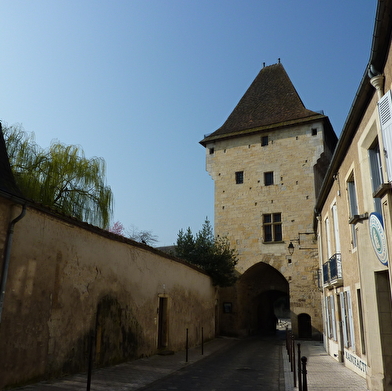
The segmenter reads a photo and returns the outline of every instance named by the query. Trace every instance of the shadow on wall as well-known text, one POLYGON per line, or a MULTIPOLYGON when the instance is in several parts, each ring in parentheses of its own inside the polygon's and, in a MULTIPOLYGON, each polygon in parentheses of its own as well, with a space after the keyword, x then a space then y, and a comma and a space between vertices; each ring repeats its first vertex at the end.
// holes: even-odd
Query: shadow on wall
POLYGON ((70 350, 64 361, 62 368, 62 372, 68 374, 87 369, 88 360, 91 342, 93 349, 93 363, 94 367, 103 367, 134 359, 138 356, 138 348, 139 344, 142 339, 142 329, 134 316, 129 306, 122 307, 116 298, 110 295, 106 295, 100 301, 97 306, 96 315, 93 321, 93 328, 78 339, 74 346, 70 350))

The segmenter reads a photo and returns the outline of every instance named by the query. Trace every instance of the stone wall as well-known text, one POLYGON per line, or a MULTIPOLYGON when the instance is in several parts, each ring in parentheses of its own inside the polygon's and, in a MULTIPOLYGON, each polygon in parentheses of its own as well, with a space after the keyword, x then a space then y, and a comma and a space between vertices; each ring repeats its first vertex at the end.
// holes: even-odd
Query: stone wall
MULTIPOLYGON (((280 293, 289 291, 293 330, 297 335, 298 329, 297 318, 298 314, 307 313, 311 318, 315 337, 319 336, 323 329, 320 293, 318 289, 318 255, 316 239, 313 230, 313 211, 315 203, 315 169, 324 172, 331 153, 326 146, 328 137, 322 121, 314 122, 252 134, 212 142, 206 146, 207 169, 215 183, 215 233, 222 236, 227 236, 231 243, 239 252, 239 261, 237 267, 241 282, 242 276, 253 271, 252 266, 261 262, 269 265, 281 273, 289 285, 288 289, 280 289, 280 293), (263 214, 281 213, 282 223, 282 241, 268 242, 264 239, 263 224, 263 214), (265 172, 273 172, 273 185, 267 185, 263 182, 265 172), (236 184, 235 173, 243 170, 243 183, 236 184), (296 248, 293 255, 289 255, 287 248, 291 240, 296 248), (268 145, 262 146, 261 136, 268 136, 268 145), (320 158, 325 159, 324 163, 320 164, 320 158)), ((243 333, 246 327, 243 316, 239 310, 234 316, 222 314, 221 329, 227 331, 235 324, 239 333, 243 333), (229 322, 226 326, 225 319, 229 322)), ((238 302, 239 296, 233 293, 231 296, 237 308, 245 305, 254 298, 249 296, 246 303, 238 302)), ((273 290, 277 289, 271 284, 264 290, 273 290)), ((226 294, 229 290, 225 292, 225 300, 231 300, 226 294)), ((259 307, 263 304, 257 301, 259 307)))
MULTIPOLYGON (((176 351, 185 347, 186 328, 189 328, 189 346, 201 343, 200 331, 203 326, 205 339, 212 339, 215 335, 215 311, 216 291, 207 275, 175 258, 144 245, 107 232, 92 226, 54 215, 30 205, 24 218, 16 224, 11 252, 10 265, 0 330, 0 387, 86 370, 90 335, 96 335, 94 346, 94 366, 104 366, 157 353, 158 345, 158 333, 161 332, 160 348, 176 351), (159 316, 159 306, 164 300, 163 317, 159 316), (166 323, 160 328, 159 321, 166 323)), ((4 198, 0 198, 0 243, 2 254, 9 222, 20 213, 21 207, 12 203, 4 198)))

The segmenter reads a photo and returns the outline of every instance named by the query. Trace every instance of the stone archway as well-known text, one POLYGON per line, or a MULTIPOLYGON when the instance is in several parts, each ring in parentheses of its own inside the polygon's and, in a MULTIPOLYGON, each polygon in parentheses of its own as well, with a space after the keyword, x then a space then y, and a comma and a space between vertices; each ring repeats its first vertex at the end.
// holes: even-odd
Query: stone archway
POLYGON ((289 299, 289 285, 285 277, 277 270, 271 266, 263 262, 259 262, 248 269, 238 280, 235 286, 223 292, 223 300, 227 302, 233 302, 233 314, 222 314, 223 333, 240 335, 253 334, 259 332, 269 332, 275 330, 278 318, 290 318, 289 299))

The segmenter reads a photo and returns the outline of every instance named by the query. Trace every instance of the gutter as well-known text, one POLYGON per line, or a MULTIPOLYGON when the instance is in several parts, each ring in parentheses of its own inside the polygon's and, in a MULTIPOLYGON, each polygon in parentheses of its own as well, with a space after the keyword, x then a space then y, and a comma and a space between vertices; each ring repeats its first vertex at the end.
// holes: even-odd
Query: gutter
POLYGON ((11 248, 13 238, 14 230, 16 223, 20 221, 24 217, 26 213, 26 204, 23 204, 22 210, 19 216, 12 220, 8 227, 7 236, 4 255, 3 267, 0 284, 0 322, 1 324, 1 319, 4 301, 5 291, 8 273, 9 266, 10 262, 11 248))

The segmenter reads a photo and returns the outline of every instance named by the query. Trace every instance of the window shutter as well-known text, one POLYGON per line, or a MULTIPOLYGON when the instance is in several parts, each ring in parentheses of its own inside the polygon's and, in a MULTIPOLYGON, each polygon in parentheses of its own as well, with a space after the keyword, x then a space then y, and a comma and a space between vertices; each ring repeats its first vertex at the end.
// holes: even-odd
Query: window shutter
POLYGON ((331 303, 332 321, 332 328, 333 340, 337 341, 336 327, 335 316, 335 312, 334 295, 330 296, 331 303))
POLYGON ((388 92, 379 100, 378 104, 378 108, 384 145, 386 161, 386 168, 389 182, 392 181, 392 103, 391 92, 389 89, 388 92))
POLYGON ((345 301, 344 292, 342 292, 338 295, 340 295, 340 299, 341 315, 341 326, 343 334, 344 346, 347 347, 348 342, 347 333, 346 320, 345 305, 345 301))
POLYGON ((327 335, 329 339, 331 337, 330 324, 330 318, 331 314, 330 313, 329 300, 329 296, 326 296, 325 299, 326 317, 327 335))
POLYGON ((350 291, 346 291, 347 298, 346 296, 347 301, 348 315, 348 319, 350 326, 350 337, 351 347, 354 352, 355 350, 355 339, 353 323, 352 304, 351 300, 351 296, 350 291))
POLYGON ((330 259, 332 255, 332 249, 330 233, 330 227, 329 220, 328 216, 325 220, 325 226, 327 245, 327 255, 328 259, 330 259))
POLYGON ((353 216, 358 214, 358 210, 356 194, 355 183, 352 179, 352 181, 347 182, 349 195, 350 209, 350 213, 351 213, 350 217, 354 217, 353 216))
POLYGON ((373 192, 377 190, 377 188, 381 185, 382 181, 381 174, 381 166, 378 148, 376 149, 370 149, 368 150, 371 170, 372 188, 373 192))
POLYGON ((337 207, 335 203, 332 208, 332 215, 334 228, 335 246, 335 253, 340 253, 341 250, 340 245, 340 240, 339 229, 338 220, 337 207))

